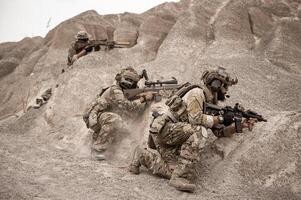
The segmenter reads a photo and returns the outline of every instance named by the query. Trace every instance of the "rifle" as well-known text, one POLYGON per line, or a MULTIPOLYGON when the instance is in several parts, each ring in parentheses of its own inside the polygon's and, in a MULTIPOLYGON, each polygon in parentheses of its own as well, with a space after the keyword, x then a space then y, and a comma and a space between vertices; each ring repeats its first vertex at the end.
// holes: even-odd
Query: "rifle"
MULTIPOLYGON (((99 51, 101 48, 101 46, 104 46, 106 51, 114 48, 124 48, 129 47, 130 43, 129 42, 125 42, 107 41, 106 39, 104 40, 91 40, 90 43, 92 44, 87 45, 82 51, 77 54, 77 59, 81 57, 86 55, 94 49, 94 51, 99 51)), ((71 61, 70 65, 72 65, 74 61, 71 61)))
POLYGON ((260 123, 262 121, 267 122, 267 120, 260 115, 254 111, 250 110, 250 109, 245 111, 245 109, 238 103, 236 103, 234 107, 228 106, 222 107, 212 104, 208 103, 204 103, 204 113, 210 115, 216 116, 223 115, 226 113, 230 113, 233 114, 234 118, 233 117, 233 122, 235 122, 236 129, 238 133, 241 133, 242 131, 242 126, 241 121, 242 123, 242 118, 250 119, 251 118, 257 119, 260 123))
MULTIPOLYGON (((124 90, 124 95, 128 98, 126 99, 133 100, 139 98, 139 95, 146 92, 154 92, 154 100, 157 102, 161 100, 162 98, 160 94, 160 91, 171 91, 179 88, 183 85, 178 84, 178 82, 175 78, 173 76, 171 80, 159 81, 161 80, 153 81, 145 80, 145 85, 143 88, 129 89, 124 90)), ((147 79, 148 79, 147 73, 146 75, 147 79)))
POLYGON ((105 39, 106 40, 91 40, 90 42, 91 44, 86 47, 85 50, 87 50, 87 52, 92 51, 93 48, 97 50, 96 51, 100 50, 103 45, 105 48, 105 50, 109 50, 115 48, 125 48, 129 47, 130 43, 131 42, 121 42, 113 41, 109 41, 105 39))

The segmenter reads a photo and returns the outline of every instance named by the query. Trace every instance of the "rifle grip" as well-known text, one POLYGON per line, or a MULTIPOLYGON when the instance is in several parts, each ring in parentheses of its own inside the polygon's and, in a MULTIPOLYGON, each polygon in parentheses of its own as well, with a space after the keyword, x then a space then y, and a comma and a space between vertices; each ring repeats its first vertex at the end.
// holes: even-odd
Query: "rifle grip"
POLYGON ((235 128, 237 133, 242 133, 242 118, 235 117, 234 119, 235 123, 235 128))

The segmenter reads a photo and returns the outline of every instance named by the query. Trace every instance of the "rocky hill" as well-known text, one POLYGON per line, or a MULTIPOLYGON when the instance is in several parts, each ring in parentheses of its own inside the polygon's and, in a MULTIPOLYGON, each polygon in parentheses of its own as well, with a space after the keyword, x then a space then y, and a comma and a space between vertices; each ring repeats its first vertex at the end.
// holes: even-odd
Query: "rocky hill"
POLYGON ((0 199, 301 199, 301 193, 301 61, 301 0, 183 0, 177 3, 164 3, 141 14, 126 13, 103 16, 94 11, 88 11, 62 22, 44 37, 25 38, 19 42, 0 43, 0 184, 0 199), (268 119, 268 123, 258 123, 253 131, 225 139, 211 138, 203 152, 199 168, 199 188, 195 194, 190 194, 178 192, 168 186, 167 180, 157 178, 146 173, 136 176, 129 174, 126 169, 134 146, 143 140, 144 126, 148 123, 145 115, 145 124, 138 124, 133 128, 133 132, 116 145, 115 153, 110 160, 99 162, 89 158, 89 133, 82 120, 81 115, 85 107, 95 96, 101 88, 112 83, 116 72, 128 65, 135 66, 138 70, 147 69, 151 79, 175 77, 181 82, 187 81, 198 83, 203 70, 216 66, 222 66, 239 78, 238 85, 231 88, 228 104, 240 103, 261 113, 268 119), (111 39, 131 42, 132 48, 94 52, 78 60, 73 67, 62 74, 61 70, 66 67, 67 50, 74 36, 80 30, 86 30, 93 39, 111 39), (51 87, 53 94, 48 103, 39 109, 26 111, 27 107, 33 103, 36 97, 51 87))

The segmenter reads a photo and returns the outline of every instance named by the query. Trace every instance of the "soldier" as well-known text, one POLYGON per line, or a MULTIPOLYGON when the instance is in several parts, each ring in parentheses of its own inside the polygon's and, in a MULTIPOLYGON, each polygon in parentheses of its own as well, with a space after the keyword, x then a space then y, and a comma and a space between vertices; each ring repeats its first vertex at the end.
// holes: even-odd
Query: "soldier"
MULTIPOLYGON (((140 166, 144 166, 154 174, 170 179, 169 184, 178 190, 192 192, 197 188, 195 184, 196 176, 196 165, 199 160, 199 155, 200 149, 204 146, 207 135, 208 137, 206 128, 210 128, 217 137, 229 137, 235 133, 237 128, 233 123, 233 116, 228 115, 220 116, 212 116, 203 113, 203 108, 204 102, 208 102, 216 104, 220 101, 224 101, 229 86, 237 83, 237 80, 231 79, 229 75, 226 73, 224 68, 205 72, 202 77, 204 85, 190 85, 183 87, 179 90, 170 98, 165 102, 169 110, 161 114, 153 113, 153 120, 150 126, 149 148, 144 148, 136 147, 133 159, 128 170, 135 174, 140 174, 140 166)), ((244 121, 242 127, 251 129, 256 121, 251 119, 244 121)))
POLYGON ((122 123, 124 119, 135 119, 141 115, 145 109, 148 101, 151 101, 153 98, 153 93, 143 93, 140 98, 132 101, 127 99, 124 94, 123 89, 131 89, 138 88, 137 84, 140 79, 140 77, 136 71, 136 70, 131 67, 127 67, 115 76, 116 83, 108 88, 103 89, 96 99, 88 108, 84 116, 84 120, 88 128, 93 129, 93 137, 92 152, 99 154, 101 158, 102 154, 108 147, 113 142, 115 137, 114 133, 122 131, 123 124, 122 123))
POLYGON ((90 53, 93 49, 94 48, 87 48, 89 49, 85 48, 92 44, 91 43, 89 39, 88 34, 86 31, 79 31, 76 35, 75 37, 76 41, 72 42, 70 49, 69 47, 68 56, 68 66, 72 65, 75 61, 84 55, 84 54, 80 52, 90 53), (85 51, 82 50, 87 50, 85 51))

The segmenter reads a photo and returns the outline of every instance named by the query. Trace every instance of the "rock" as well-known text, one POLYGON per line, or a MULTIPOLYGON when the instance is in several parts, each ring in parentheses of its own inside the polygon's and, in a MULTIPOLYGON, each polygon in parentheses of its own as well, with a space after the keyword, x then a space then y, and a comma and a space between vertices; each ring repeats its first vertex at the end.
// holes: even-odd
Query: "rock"
POLYGON ((278 0, 277 1, 273 0, 266 0, 263 6, 265 8, 275 15, 279 17, 287 17, 292 16, 292 14, 289 6, 286 4, 278 0))
POLYGON ((300 20, 295 20, 290 19, 286 20, 282 20, 277 26, 272 37, 271 41, 267 44, 266 51, 266 55, 269 60, 274 64, 288 71, 296 73, 300 73, 300 69, 301 57, 299 56, 301 49, 301 25, 300 20))
POLYGON ((301 18, 301 5, 299 5, 297 12, 297 16, 298 16, 300 20, 301 18))
POLYGON ((274 25, 274 21, 272 17, 270 15, 259 8, 255 7, 253 7, 249 9, 249 15, 250 19, 251 29, 254 35, 260 38, 272 31, 273 25, 274 25))
POLYGON ((161 17, 155 16, 149 16, 141 25, 139 29, 139 38, 138 42, 142 44, 144 49, 145 48, 151 50, 149 51, 157 52, 158 49, 170 30, 174 23, 173 21, 166 20, 161 17))
POLYGON ((251 27, 249 21, 248 11, 247 4, 242 1, 230 1, 220 10, 214 25, 215 35, 215 39, 220 43, 228 43, 232 47, 237 45, 239 46, 243 45, 246 49, 253 49, 255 40, 251 31, 251 27))
POLYGON ((138 35, 139 35, 138 31, 135 27, 127 25, 128 24, 123 24, 118 27, 117 28, 114 32, 114 41, 121 42, 129 42, 130 44, 129 46, 131 47, 135 45, 137 43, 138 35))
POLYGON ((13 72, 18 65, 19 64, 19 60, 15 59, 17 58, 12 57, 12 58, 1 59, 0 64, 0 78, 5 76, 13 72))

